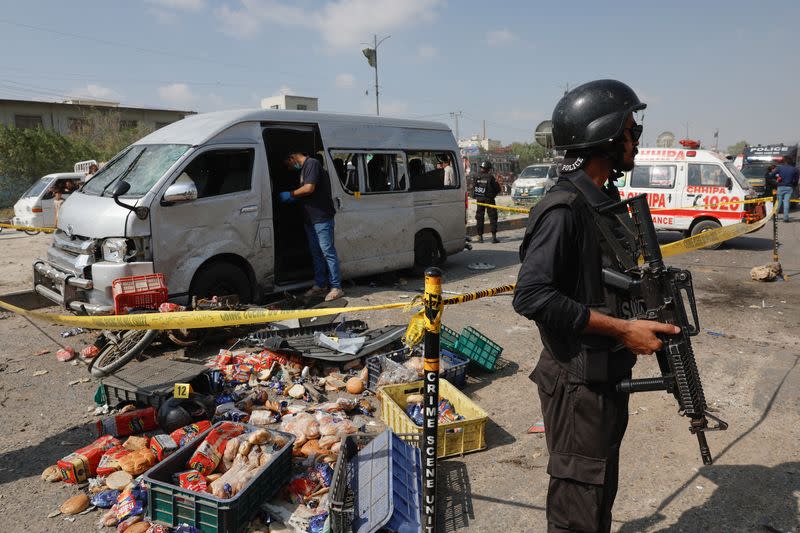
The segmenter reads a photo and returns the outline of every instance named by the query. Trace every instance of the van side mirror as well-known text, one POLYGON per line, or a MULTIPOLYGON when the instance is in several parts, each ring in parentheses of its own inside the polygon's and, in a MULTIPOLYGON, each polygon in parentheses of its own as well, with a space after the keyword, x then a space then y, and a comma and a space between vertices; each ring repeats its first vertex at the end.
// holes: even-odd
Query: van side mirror
POLYGON ((130 190, 130 183, 123 180, 117 182, 111 190, 112 197, 116 199, 117 197, 122 196, 130 190))
POLYGON ((733 186, 733 182, 731 178, 729 176, 726 181, 726 187, 728 190, 732 190, 733 186))
POLYGON ((171 205, 177 203, 196 201, 198 197, 198 191, 196 185, 191 180, 185 181, 181 180, 174 183, 168 187, 161 202, 164 205, 171 205))
POLYGON ((116 183, 111 190, 114 202, 118 205, 135 213, 140 220, 145 220, 149 214, 149 208, 144 206, 135 206, 130 204, 124 203, 119 200, 119 197, 127 193, 131 187, 130 183, 123 180, 116 183))

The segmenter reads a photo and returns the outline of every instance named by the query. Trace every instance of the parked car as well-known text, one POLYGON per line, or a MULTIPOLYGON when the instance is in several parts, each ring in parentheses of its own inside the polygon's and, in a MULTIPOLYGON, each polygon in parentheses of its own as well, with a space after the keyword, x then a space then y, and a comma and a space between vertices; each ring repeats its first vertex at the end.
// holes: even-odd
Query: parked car
MULTIPOLYGON (((14 205, 14 216, 11 223, 18 226, 47 228, 55 226, 54 190, 63 182, 70 181, 81 181, 85 175, 81 173, 53 173, 45 176, 36 181, 21 197, 14 205)), ((63 194, 62 197, 66 199, 70 194, 63 194)))
POLYGON ((511 189, 512 199, 515 204, 529 204, 534 203, 543 197, 546 193, 556 182, 558 178, 557 169, 557 165, 553 164, 536 164, 525 167, 514 182, 511 189))

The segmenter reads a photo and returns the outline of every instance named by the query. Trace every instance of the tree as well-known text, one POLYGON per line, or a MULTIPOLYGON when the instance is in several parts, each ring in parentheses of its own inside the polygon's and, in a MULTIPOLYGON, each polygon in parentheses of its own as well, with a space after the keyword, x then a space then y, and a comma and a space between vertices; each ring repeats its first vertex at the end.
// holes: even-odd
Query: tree
POLYGON ((122 121, 119 112, 107 112, 91 111, 84 114, 74 130, 68 136, 79 145, 88 147, 87 155, 81 160, 94 159, 101 161, 106 161, 137 140, 152 132, 152 129, 138 124, 133 127, 126 127, 126 123, 122 121))
POLYGON ((41 128, 18 129, 14 127, 0 126, 0 199, 0 206, 11 206, 25 190, 37 179, 47 174, 57 172, 69 172, 73 170, 73 166, 80 156, 87 152, 87 147, 73 141, 55 131, 41 128))
POLYGON ((516 142, 511 144, 510 148, 512 153, 519 156, 519 161, 520 169, 523 169, 530 164, 543 162, 545 158, 549 157, 549 153, 547 149, 536 143, 520 143, 516 142))
POLYGON ((727 153, 735 156, 739 154, 743 153, 745 147, 749 144, 746 140, 742 140, 735 144, 731 145, 727 147, 727 153))

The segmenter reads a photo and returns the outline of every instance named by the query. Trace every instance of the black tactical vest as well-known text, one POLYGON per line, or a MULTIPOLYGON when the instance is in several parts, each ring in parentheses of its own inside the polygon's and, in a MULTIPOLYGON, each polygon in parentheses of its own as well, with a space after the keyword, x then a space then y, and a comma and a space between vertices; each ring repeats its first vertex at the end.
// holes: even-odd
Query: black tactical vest
POLYGON ((492 174, 479 174, 479 175, 474 182, 472 194, 472 198, 477 200, 488 199, 492 199, 495 197, 495 193, 490 188, 490 181, 493 177, 492 174))
MULTIPOLYGON (((606 288, 601 277, 603 267, 621 270, 616 259, 605 253, 601 243, 604 237, 597 226, 597 221, 592 213, 592 207, 577 187, 569 179, 561 178, 531 212, 527 228, 520 251, 522 259, 539 220, 551 209, 557 206, 567 206, 574 214, 582 234, 577 244, 582 258, 574 288, 567 296, 592 309, 607 315, 624 318, 619 310, 630 304, 621 300, 626 297, 606 288)), ((575 337, 566 337, 548 332, 537 323, 545 350, 569 373, 571 380, 580 383, 607 383, 617 381, 628 373, 635 362, 635 356, 620 343, 611 337, 585 334, 575 337)), ((605 219, 611 228, 619 229, 620 222, 608 215, 605 219)))

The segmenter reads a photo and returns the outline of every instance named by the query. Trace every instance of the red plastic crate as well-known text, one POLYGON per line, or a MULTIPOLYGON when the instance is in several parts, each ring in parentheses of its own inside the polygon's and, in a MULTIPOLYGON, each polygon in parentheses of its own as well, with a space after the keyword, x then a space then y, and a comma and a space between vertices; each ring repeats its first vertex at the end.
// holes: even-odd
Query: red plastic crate
POLYGON ((163 273, 124 277, 116 279, 112 282, 112 290, 115 306, 115 314, 126 314, 128 308, 144 308, 157 309, 160 304, 168 301, 168 291, 163 273))

